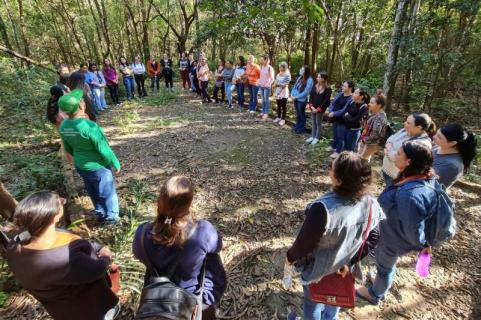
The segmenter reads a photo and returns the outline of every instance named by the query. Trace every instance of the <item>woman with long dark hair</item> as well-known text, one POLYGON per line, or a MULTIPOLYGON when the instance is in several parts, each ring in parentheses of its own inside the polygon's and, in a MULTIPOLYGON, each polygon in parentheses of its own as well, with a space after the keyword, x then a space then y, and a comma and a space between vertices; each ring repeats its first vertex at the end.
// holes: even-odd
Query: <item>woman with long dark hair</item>
POLYGON ((194 193, 194 187, 189 179, 184 176, 174 176, 166 181, 161 188, 157 201, 157 215, 153 222, 142 224, 136 231, 133 246, 133 252, 136 257, 145 264, 149 261, 159 274, 164 274, 178 260, 175 271, 170 280, 190 293, 202 295, 202 320, 215 319, 215 306, 220 300, 224 292, 226 283, 226 274, 218 253, 222 248, 222 241, 215 227, 209 222, 205 220, 194 220, 191 210, 194 193), (199 292, 201 285, 201 273, 205 263, 204 286, 203 291, 199 292), (142 237, 145 233, 144 240, 144 251, 142 247, 142 237))
POLYGON ((81 72, 77 71, 71 74, 68 80, 67 85, 70 89, 72 91, 76 89, 81 89, 84 93, 83 98, 85 102, 85 112, 90 120, 96 122, 96 116, 94 112, 92 99, 90 87, 85 83, 85 74, 81 72))
POLYGON ((305 132, 306 119, 305 112, 308 96, 313 86, 313 80, 311 76, 311 71, 309 66, 305 65, 300 69, 299 76, 293 88, 291 93, 291 97, 294 102, 294 106, 296 113, 296 124, 293 129, 295 133, 301 134, 305 132))
POLYGON ((104 64, 102 72, 104 77, 106 81, 107 88, 109 89, 110 95, 113 105, 118 106, 116 107, 120 106, 120 103, 118 93, 118 76, 117 72, 113 66, 110 59, 109 60, 108 58, 104 60, 104 64))
POLYGON ((321 132, 322 130, 321 126, 324 113, 330 104, 330 100, 332 92, 331 88, 328 85, 328 75, 325 73, 319 73, 317 76, 316 83, 313 87, 310 93, 309 100, 309 110, 311 111, 312 125, 312 133, 311 137, 306 140, 306 144, 307 143, 314 145, 318 143, 321 136, 321 132))
POLYGON ((242 55, 237 58, 239 59, 236 66, 234 73, 233 82, 235 83, 237 95, 237 100, 239 107, 241 113, 244 107, 244 95, 246 76, 245 74, 246 70, 246 64, 245 59, 242 55))
POLYGON ((378 199, 388 219, 382 221, 380 225, 380 238, 375 253, 377 272, 371 288, 362 287, 357 290, 358 296, 372 304, 376 304, 387 294, 393 283, 398 258, 413 251, 422 252, 429 252, 430 248, 427 241, 426 228, 427 221, 438 204, 438 196, 436 190, 439 186, 432 168, 433 160, 430 146, 418 140, 419 141, 405 141, 397 151, 395 158, 395 165, 399 172, 392 186, 385 189, 378 199))
POLYGON ((354 92, 352 96, 352 101, 346 107, 346 111, 343 117, 346 129, 344 139, 344 149, 350 151, 356 151, 358 142, 361 132, 362 121, 364 117, 368 114, 368 104, 370 100, 370 96, 365 90, 357 88, 354 92))
POLYGON ((123 77, 123 82, 126 92, 127 100, 129 101, 133 99, 134 99, 134 73, 132 68, 129 63, 125 57, 121 57, 119 60, 119 70, 123 77))
POLYGON ((329 113, 329 120, 332 124, 333 132, 333 140, 332 145, 325 150, 334 153, 330 156, 334 158, 344 149, 345 135, 346 127, 344 121, 345 108, 352 100, 352 95, 355 89, 355 86, 353 81, 348 80, 343 82, 342 87, 342 91, 337 94, 331 103, 328 109, 329 113))
POLYGON ((451 123, 444 126, 434 135, 433 140, 437 147, 433 149, 434 162, 433 166, 440 182, 447 188, 451 187, 462 175, 468 171, 476 155, 477 140, 475 135, 458 124, 451 123))
POLYGON ((62 218, 64 211, 63 207, 66 201, 55 192, 41 191, 29 195, 18 204, 13 215, 13 222, 10 229, 16 235, 8 247, 6 253, 7 262, 17 281, 42 304, 54 320, 75 320, 94 319, 113 320, 119 311, 118 299, 110 288, 107 275, 113 254, 109 249, 98 244, 87 241, 74 234, 57 228, 57 224, 62 218))

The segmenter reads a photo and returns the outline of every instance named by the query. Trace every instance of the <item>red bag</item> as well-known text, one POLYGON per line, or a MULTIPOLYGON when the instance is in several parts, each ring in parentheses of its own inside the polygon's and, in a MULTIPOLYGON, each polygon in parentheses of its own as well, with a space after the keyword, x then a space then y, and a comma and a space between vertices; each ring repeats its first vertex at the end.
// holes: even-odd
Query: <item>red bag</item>
MULTIPOLYGON (((349 272, 343 279, 341 275, 334 273, 322 277, 320 281, 309 285, 310 300, 314 302, 346 308, 353 308, 355 305, 355 280, 352 274, 349 272)), ((369 207, 368 223, 363 238, 363 243, 361 249, 361 253, 368 236, 371 224, 372 212, 372 206, 370 201, 368 205, 369 207)))
POLYGON ((113 293, 118 294, 118 293, 120 289, 120 267, 116 264, 112 264, 109 271, 108 275, 110 279, 111 285, 111 289, 113 293))

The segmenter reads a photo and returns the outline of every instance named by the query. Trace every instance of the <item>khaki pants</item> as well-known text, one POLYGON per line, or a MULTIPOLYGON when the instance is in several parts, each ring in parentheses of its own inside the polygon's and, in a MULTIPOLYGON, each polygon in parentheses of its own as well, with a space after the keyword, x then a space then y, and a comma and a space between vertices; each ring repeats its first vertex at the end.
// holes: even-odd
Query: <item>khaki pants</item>
POLYGON ((368 145, 361 142, 359 145, 359 153, 363 159, 365 159, 368 161, 370 161, 372 155, 376 154, 378 152, 379 148, 380 147, 376 144, 377 145, 368 145))

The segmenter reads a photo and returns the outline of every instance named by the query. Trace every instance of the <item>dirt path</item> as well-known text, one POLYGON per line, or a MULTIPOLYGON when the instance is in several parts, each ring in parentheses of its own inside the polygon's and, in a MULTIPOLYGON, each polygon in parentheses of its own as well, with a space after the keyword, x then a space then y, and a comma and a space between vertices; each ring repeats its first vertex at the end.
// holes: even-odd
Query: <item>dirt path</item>
MULTIPOLYGON (((293 134, 288 127, 281 128, 270 122, 263 122, 245 113, 240 114, 218 105, 202 105, 188 93, 181 93, 176 101, 166 106, 143 105, 127 123, 117 121, 115 112, 108 113, 101 121, 123 166, 118 182, 120 198, 124 200, 129 181, 140 180, 147 184, 149 193, 156 194, 161 183, 171 174, 185 174, 192 178, 196 186, 195 210, 197 217, 208 219, 216 225, 223 237, 224 247, 222 255, 228 274, 229 285, 219 308, 220 319, 285 319, 288 307, 301 314, 302 297, 301 286, 297 281, 292 291, 284 291, 281 286, 282 269, 286 250, 293 240, 303 220, 303 211, 306 204, 319 196, 329 188, 325 160, 312 158, 310 148, 302 143, 306 137, 293 134)), ((341 313, 340 319, 477 319, 481 317, 480 309, 481 283, 480 247, 481 200, 479 195, 455 189, 451 192, 458 205, 457 217, 460 231, 455 240, 435 252, 431 277, 420 279, 415 273, 415 259, 413 255, 401 258, 392 292, 379 307, 361 306, 352 311, 341 313)), ((153 201, 146 211, 154 212, 153 201)), ((318 151, 324 146, 318 145, 318 151)))

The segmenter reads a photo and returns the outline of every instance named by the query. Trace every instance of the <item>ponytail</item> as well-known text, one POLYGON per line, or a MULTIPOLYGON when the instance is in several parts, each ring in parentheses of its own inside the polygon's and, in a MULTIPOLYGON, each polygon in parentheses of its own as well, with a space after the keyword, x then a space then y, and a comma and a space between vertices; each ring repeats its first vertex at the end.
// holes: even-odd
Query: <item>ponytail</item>
POLYGON ((432 138, 436 132, 437 127, 436 126, 436 125, 429 115, 425 113, 414 113, 410 115, 414 118, 414 125, 419 126, 432 138))
POLYGON ((469 132, 459 124, 447 124, 441 128, 441 131, 448 141, 455 141, 457 142, 456 146, 462 158, 464 166, 464 172, 466 173, 469 169, 476 155, 477 140, 475 135, 471 132, 469 132))

